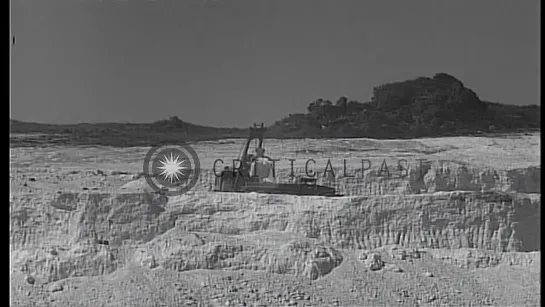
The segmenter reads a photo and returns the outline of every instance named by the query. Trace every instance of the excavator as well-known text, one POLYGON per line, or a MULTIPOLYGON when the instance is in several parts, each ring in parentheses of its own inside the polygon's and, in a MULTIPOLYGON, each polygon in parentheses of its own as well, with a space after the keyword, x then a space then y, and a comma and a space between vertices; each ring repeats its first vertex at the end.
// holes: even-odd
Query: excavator
MULTIPOLYGON (((264 152, 263 143, 264 134, 267 131, 262 122, 260 127, 256 124, 249 128, 249 135, 244 144, 238 159, 238 167, 225 167, 221 174, 216 176, 213 191, 216 192, 229 192, 248 193, 252 192, 270 194, 306 195, 309 196, 324 196, 331 197, 342 196, 337 194, 335 188, 316 184, 318 179, 310 177, 298 177, 295 183, 277 183, 264 180, 252 173, 252 162, 255 161, 255 157, 248 153, 252 141, 256 139, 256 152, 264 152)), ((266 159, 271 160, 268 156, 262 156, 266 159)))

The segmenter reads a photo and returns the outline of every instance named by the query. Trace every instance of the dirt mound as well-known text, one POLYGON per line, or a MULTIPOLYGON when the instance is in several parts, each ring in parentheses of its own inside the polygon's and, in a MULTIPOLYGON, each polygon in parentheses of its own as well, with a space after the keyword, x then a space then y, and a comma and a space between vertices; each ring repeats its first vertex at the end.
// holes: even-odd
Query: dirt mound
POLYGON ((162 267, 166 269, 178 271, 186 271, 199 269, 260 270, 281 274, 289 274, 316 279, 329 273, 342 262, 342 256, 340 252, 330 247, 316 244, 305 238, 298 238, 280 233, 264 232, 250 236, 229 236, 206 233, 188 233, 174 229, 161 236, 137 248, 134 253, 132 261, 148 268, 162 267), (282 237, 285 244, 271 244, 270 236, 282 237))

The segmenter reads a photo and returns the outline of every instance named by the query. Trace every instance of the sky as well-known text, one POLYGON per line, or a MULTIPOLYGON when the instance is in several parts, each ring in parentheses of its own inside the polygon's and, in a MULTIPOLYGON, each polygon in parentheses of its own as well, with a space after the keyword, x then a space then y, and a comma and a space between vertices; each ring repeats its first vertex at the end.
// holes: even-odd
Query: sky
POLYGON ((445 72, 455 76, 484 100, 519 105, 540 104, 539 83, 540 69, 539 0, 527 0, 232 0, 11 0, 11 33, 17 37, 11 56, 11 118, 42 123, 118 122, 149 122, 174 116, 191 123, 219 127, 246 127, 254 123, 272 124, 290 113, 305 112, 309 103, 319 97, 335 102, 341 95, 362 102, 370 100, 373 87, 391 81, 398 81, 445 72))

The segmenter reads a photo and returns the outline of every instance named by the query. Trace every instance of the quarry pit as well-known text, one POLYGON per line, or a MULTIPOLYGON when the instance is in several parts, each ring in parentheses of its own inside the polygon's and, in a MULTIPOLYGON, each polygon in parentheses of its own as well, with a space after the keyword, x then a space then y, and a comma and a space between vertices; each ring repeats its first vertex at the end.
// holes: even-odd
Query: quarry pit
POLYGON ((15 148, 11 149, 10 242, 12 306, 29 306, 31 301, 38 306, 216 306, 392 306, 410 304, 437 306, 506 306, 539 304, 540 240, 540 134, 499 137, 461 137, 409 140, 338 139, 334 140, 268 140, 265 150, 281 160, 275 164, 277 181, 289 181, 292 173, 305 173, 304 165, 297 162, 312 159, 319 169, 331 162, 334 177, 317 175, 319 184, 333 186, 344 196, 328 197, 212 192, 214 161, 236 156, 243 140, 226 140, 191 144, 200 157, 202 170, 198 184, 185 195, 165 196, 150 189, 142 177, 141 162, 148 148, 72 147, 15 148), (406 176, 396 176, 400 159, 405 161, 406 176), (371 161, 364 173, 361 160, 371 161), (525 281, 514 286, 519 278, 525 281))

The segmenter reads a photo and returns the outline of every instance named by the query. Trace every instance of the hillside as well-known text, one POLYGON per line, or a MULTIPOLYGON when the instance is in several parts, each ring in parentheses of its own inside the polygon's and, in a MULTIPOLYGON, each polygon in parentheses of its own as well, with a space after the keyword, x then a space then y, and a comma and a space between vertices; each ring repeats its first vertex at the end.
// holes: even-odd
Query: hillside
MULTIPOLYGON (((438 73, 432 78, 422 77, 412 80, 388 83, 375 87, 370 102, 349 101, 347 97, 340 97, 334 105, 330 100, 318 99, 311 103, 304 114, 291 114, 270 126, 267 136, 271 138, 313 138, 364 137, 382 139, 474 135, 486 133, 500 133, 523 132, 540 130, 540 105, 518 106, 482 101, 473 90, 465 87, 461 81, 445 73, 438 73)), ((12 134, 27 134, 25 137, 11 135, 11 146, 31 146, 47 144, 57 144, 127 146, 155 145, 179 141, 191 141, 246 137, 247 133, 245 129, 233 128, 218 128, 202 126, 187 123, 174 116, 167 120, 139 124, 131 123, 110 123, 59 125, 30 123, 14 120, 10 123, 12 134)))
POLYGON ((475 92, 464 86, 462 82, 447 74, 440 73, 431 78, 424 77, 400 82, 394 82, 375 87, 370 102, 348 101, 347 97, 340 97, 334 105, 330 100, 317 99, 308 106, 308 113, 291 115, 275 123, 271 128, 271 134, 296 137, 365 137, 381 139, 472 135, 482 133, 524 132, 540 129, 540 106, 534 105, 526 106, 504 105, 480 100, 475 92))
POLYGON ((30 123, 14 120, 10 120, 11 146, 56 145, 64 145, 68 144, 81 145, 98 145, 122 147, 156 145, 182 141, 212 140, 224 138, 237 138, 246 136, 246 129, 209 127, 196 125, 185 122, 175 116, 166 120, 162 120, 151 123, 117 123, 75 124, 65 125, 30 123), (25 134, 24 138, 15 134, 25 134))

